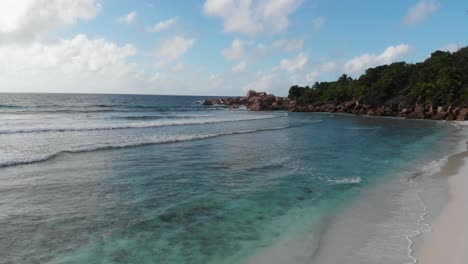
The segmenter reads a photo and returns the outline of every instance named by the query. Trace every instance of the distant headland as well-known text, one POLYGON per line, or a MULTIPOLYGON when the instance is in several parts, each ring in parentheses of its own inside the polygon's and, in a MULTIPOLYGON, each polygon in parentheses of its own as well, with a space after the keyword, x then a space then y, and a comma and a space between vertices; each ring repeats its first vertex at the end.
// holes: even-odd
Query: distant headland
POLYGON ((236 109, 240 106, 244 106, 248 109, 254 111, 283 110, 295 112, 330 112, 347 113, 360 115, 404 117, 413 119, 454 120, 464 121, 468 119, 468 47, 464 47, 455 52, 436 51, 427 59, 423 62, 414 64, 399 62, 367 69, 365 73, 355 80, 344 73, 337 81, 325 82, 316 82, 311 86, 301 86, 295 85, 290 87, 288 97, 279 97, 262 92, 249 91, 245 97, 241 97, 217 99, 208 99, 200 103, 207 105, 229 105, 231 109, 236 109))

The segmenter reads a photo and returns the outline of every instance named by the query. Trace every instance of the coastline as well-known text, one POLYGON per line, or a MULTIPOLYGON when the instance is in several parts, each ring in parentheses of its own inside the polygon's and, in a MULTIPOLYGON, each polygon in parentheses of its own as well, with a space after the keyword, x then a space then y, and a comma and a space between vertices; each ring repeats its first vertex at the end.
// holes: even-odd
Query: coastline
MULTIPOLYGON (((283 240, 279 240, 277 244, 267 248, 254 255, 248 263, 318 263, 323 264, 346 263, 354 264, 393 263, 417 263, 417 257, 418 249, 424 236, 430 229, 429 223, 433 223, 444 209, 449 199, 448 179, 439 175, 442 169, 446 167, 449 157, 456 155, 466 149, 464 145, 460 148, 460 138, 457 131, 457 135, 450 134, 436 145, 427 153, 431 153, 404 166, 388 172, 390 176, 372 184, 372 188, 361 189, 359 196, 341 209, 324 218, 319 231, 305 231, 283 240), (338 247, 341 253, 335 252, 338 247)), ((400 122, 407 119, 399 117, 388 117, 360 116, 370 120, 386 122, 400 122)), ((456 122, 435 122, 431 120, 425 120, 428 122, 460 128, 464 124, 456 122)), ((336 113, 341 116, 350 116, 345 113, 336 113)), ((330 115, 335 113, 316 113, 330 115)))
POLYGON ((264 92, 257 92, 253 90, 249 90, 245 97, 234 97, 206 99, 202 101, 196 101, 201 105, 206 106, 221 105, 228 106, 232 110, 237 110, 242 106, 251 111, 275 111, 280 110, 294 112, 336 113, 382 117, 399 117, 409 119, 422 119, 446 121, 463 121, 468 120, 468 108, 465 106, 452 106, 416 105, 395 104, 395 102, 391 105, 369 105, 354 99, 352 100, 339 103, 307 103, 301 102, 298 98, 280 97, 264 92))
MULTIPOLYGON (((11 218, 1 219, 9 243, 0 246, 0 252, 7 252, 6 260, 28 262, 105 261, 111 261, 124 250, 135 252, 126 262, 145 262, 144 256, 157 256, 160 262, 232 262, 270 263, 371 264, 416 263, 415 254, 427 225, 439 216, 449 199, 448 178, 437 175, 450 155, 461 152, 460 143, 467 135, 458 122, 412 121, 397 117, 356 116, 345 113, 306 113, 280 114, 281 118, 267 118, 271 113, 217 110, 178 112, 192 104, 193 99, 182 101, 174 97, 169 109, 156 107, 151 113, 139 113, 138 107, 132 106, 120 114, 106 112, 86 115, 90 122, 85 128, 110 128, 103 130, 72 130, 82 113, 56 113, 64 121, 55 123, 62 130, 43 133, 21 133, 44 128, 39 119, 49 120, 49 114, 31 114, 31 127, 7 127, 19 133, 3 135, 2 139, 13 144, 29 158, 39 149, 42 156, 46 150, 63 150, 51 160, 40 163, 2 168, 2 191, 8 198, 1 210, 11 218), (29 222, 14 218, 19 208, 24 208, 28 214, 41 216, 40 222, 29 229, 29 222), (181 126, 153 127, 153 117, 161 117, 178 122, 192 116, 181 126), (135 115, 150 126, 140 129, 113 129, 124 119, 134 128, 135 115), (178 166, 174 169, 156 161, 178 161, 178 166), (206 117, 239 121, 207 123, 206 117), (167 186, 168 192, 146 191, 156 186, 167 186), (91 146, 94 150, 74 154, 76 149, 91 146), (102 144, 119 148, 93 151, 102 144), (186 139, 175 144, 162 144, 173 138, 186 139), (42 242, 51 236, 57 239, 53 245, 42 242), (47 217, 70 211, 60 219, 47 217), (42 142, 48 143, 47 148, 33 147, 42 142), (144 147, 133 148, 134 142, 144 143, 144 147), (103 233, 112 234, 104 242, 101 238, 103 233), (47 212, 35 211, 40 206, 47 207, 47 212), (91 202, 91 211, 81 211, 91 202), (262 117, 254 122, 246 122, 253 117, 262 117), (147 232, 148 228, 157 228, 158 232, 147 232), (212 134, 233 135, 221 138, 212 134), (58 142, 48 140, 54 135, 58 142), (71 242, 67 237, 78 237, 71 242), (104 124, 99 117, 106 116, 104 124), (77 223, 76 213, 81 214, 77 223), (223 251, 223 255, 212 254, 223 251)), ((107 105, 109 99, 95 101, 93 105, 107 105)), ((146 105, 146 99, 134 105, 146 105)), ((19 158, 12 155, 1 158, 19 158)), ((121 105, 109 107, 119 109, 121 105)))
MULTIPOLYGON (((442 177, 448 177, 449 197, 449 201, 440 214, 433 222, 430 231, 422 235, 420 243, 416 250, 417 263, 426 264, 436 264, 440 263, 461 264, 468 263, 468 211, 465 204, 468 200, 468 192, 466 192, 468 185, 468 152, 465 146, 465 151, 449 157, 446 164, 441 170, 439 175, 442 177)), ((468 124, 465 122, 456 122, 461 126, 466 127, 463 129, 468 129, 468 124)))

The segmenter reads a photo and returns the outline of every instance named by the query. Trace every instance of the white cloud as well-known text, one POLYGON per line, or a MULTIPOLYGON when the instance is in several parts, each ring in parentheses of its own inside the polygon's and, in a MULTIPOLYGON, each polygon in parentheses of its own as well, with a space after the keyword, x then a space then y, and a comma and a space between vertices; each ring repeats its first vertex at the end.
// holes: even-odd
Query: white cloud
POLYGON ((272 90, 273 81, 275 77, 274 73, 269 73, 265 74, 262 72, 258 72, 254 79, 243 87, 244 93, 245 93, 250 90, 263 91, 271 92, 272 90))
POLYGON ((237 73, 242 72, 246 69, 247 65, 246 61, 242 61, 240 62, 232 68, 232 71, 237 73))
POLYGON ((209 78, 209 82, 210 86, 214 87, 218 87, 222 85, 224 81, 222 77, 216 74, 211 74, 209 78))
POLYGON ((341 74, 342 69, 343 67, 338 63, 334 61, 329 61, 320 64, 314 67, 304 69, 303 71, 298 74, 295 72, 289 72, 289 78, 294 84, 303 85, 310 85, 317 81, 321 81, 320 78, 324 75, 336 74, 337 73, 341 74), (308 73, 303 73, 308 70, 308 73))
POLYGON ((168 19, 157 23, 152 27, 148 29, 151 32, 158 32, 169 29, 177 23, 178 19, 177 17, 173 17, 173 18, 168 19))
POLYGON ((279 67, 284 70, 288 72, 294 72, 298 71, 303 70, 306 65, 308 62, 308 56, 304 53, 300 52, 296 57, 289 59, 285 59, 281 60, 280 65, 279 67))
POLYGON ((313 29, 316 31, 318 31, 323 27, 325 23, 325 19, 322 17, 319 17, 315 18, 312 22, 313 29))
POLYGON ((135 11, 131 11, 131 12, 119 18, 118 21, 127 24, 133 24, 136 20, 137 16, 137 12, 135 11))
POLYGON ((274 68, 273 71, 280 69, 286 70, 287 76, 291 83, 302 85, 310 85, 314 82, 321 81, 320 78, 324 77, 329 78, 335 75, 337 77, 343 73, 352 74, 359 74, 368 68, 392 63, 401 59, 408 55, 412 49, 412 46, 401 44, 403 45, 391 46, 387 47, 381 54, 374 54, 366 53, 346 61, 329 61, 310 67, 307 66, 307 56, 302 53, 292 59, 282 61, 279 66, 274 68))
POLYGON ((149 79, 144 72, 127 60, 139 52, 132 44, 118 45, 101 38, 93 39, 83 34, 79 34, 69 39, 54 38, 52 33, 62 27, 74 24, 79 20, 92 20, 102 8, 97 0, 33 0, 15 1, 5 0, 0 2, 0 65, 0 71, 3 75, 0 79, 0 91, 33 92, 125 92, 132 91, 134 87, 148 87, 149 79))
POLYGON ((153 83, 158 82, 160 82, 166 79, 167 77, 167 75, 160 72, 156 72, 156 73, 152 75, 149 79, 149 81, 153 83))
POLYGON ((320 67, 320 71, 326 73, 336 72, 340 68, 336 62, 334 62, 330 61, 330 62, 323 63, 320 67))
POLYGON ((285 39, 281 39, 273 42, 272 46, 275 48, 280 48, 284 50, 284 51, 291 52, 300 51, 303 49, 304 43, 304 38, 299 38, 295 39, 288 39, 290 40, 285 39))
POLYGON ((154 54, 158 60, 157 65, 159 66, 163 66, 169 63, 177 60, 183 56, 195 43, 195 39, 187 38, 183 36, 172 36, 174 37, 165 38, 161 39, 157 45, 154 54))
POLYGON ((310 74, 303 75, 305 74, 290 74, 288 77, 288 78, 290 82, 288 83, 296 84, 302 86, 310 85, 310 83, 307 78, 309 75, 310 74))
POLYGON ((118 89, 133 80, 137 81, 141 74, 135 66, 126 60, 137 53, 137 49, 132 45, 119 46, 103 39, 90 39, 86 35, 80 34, 71 39, 62 39, 55 42, 25 44, 5 44, 0 46, 0 70, 2 74, 0 81, 0 87, 9 88, 14 87, 14 91, 20 91, 77 92, 102 92, 107 90, 118 89))
MULTIPOLYGON (((248 55, 248 61, 256 60, 260 60, 273 57, 282 52, 290 53, 291 52, 299 52, 304 49, 305 37, 297 37, 293 38, 283 39, 285 38, 275 40, 269 44, 261 43, 257 43, 250 51, 248 55)), ((254 44, 250 42, 249 44, 254 44)))
POLYGON ((445 45, 440 48, 439 49, 439 50, 444 51, 455 52, 459 50, 460 49, 460 45, 458 44, 453 43, 451 44, 445 45))
POLYGON ((80 34, 69 40, 63 39, 57 42, 45 44, 37 43, 31 44, 26 46, 13 44, 0 46, 0 51, 3 63, 11 66, 4 65, 3 71, 10 72, 31 72, 37 70, 53 69, 56 68, 65 73, 71 73, 80 71, 91 72, 95 72, 102 71, 113 65, 120 64, 128 57, 134 55, 137 51, 135 47, 130 44, 120 47, 113 43, 105 41, 104 39, 89 39, 86 35, 80 34), (10 64, 15 65, 13 68, 10 64))
POLYGON ((221 53, 224 58, 228 60, 241 60, 244 55, 244 48, 245 46, 250 44, 249 42, 243 41, 239 39, 234 39, 232 43, 230 48, 222 49, 221 53))
POLYGON ((260 58, 264 57, 269 53, 270 49, 271 48, 267 45, 262 43, 258 43, 260 44, 257 44, 253 52, 253 56, 256 58, 260 58))
POLYGON ((320 77, 320 72, 317 71, 313 71, 311 72, 306 75, 306 79, 308 83, 310 83, 318 81, 319 75, 320 77))
POLYGON ((185 66, 184 63, 178 63, 172 67, 171 70, 173 72, 179 72, 183 70, 184 70, 185 66))
POLYGON ((102 7, 94 0, 24 0, 20 1, 16 0, 2 0, 0 3, 0 42, 28 42, 34 40, 45 38, 49 32, 61 27, 73 24, 78 20, 89 20, 94 18, 102 7))
MULTIPOLYGON (((257 43, 250 41, 246 41, 239 39, 234 39, 231 44, 230 48, 226 48, 221 51, 221 55, 227 60, 241 62, 239 61, 251 62, 256 60, 260 60, 276 53, 280 50, 286 52, 298 52, 303 50, 304 44, 304 38, 292 38, 290 39, 280 39, 276 40, 269 44, 257 43)), ((242 64, 239 64, 240 67, 242 64)))
POLYGON ((246 34, 251 36, 266 32, 272 34, 280 33, 286 30, 289 25, 289 21, 288 17, 302 4, 302 0, 259 0, 255 1, 249 0, 206 0, 204 4, 204 11, 206 15, 222 18, 224 26, 224 32, 229 33, 239 33, 246 34))
POLYGON ((419 24, 425 21, 428 17, 439 9, 440 5, 440 4, 433 1, 424 0, 420 0, 415 6, 409 8, 406 16, 403 21, 404 24, 409 25, 419 24))
POLYGON ((270 26, 274 33, 282 32, 287 29, 289 25, 289 21, 288 16, 296 11, 297 7, 298 9, 302 3, 302 0, 268 0, 263 2, 263 6, 261 3, 259 7, 263 12, 262 16, 264 21, 266 20, 265 24, 272 24, 268 26, 264 26, 267 31, 270 26))
POLYGON ((384 64, 388 64, 400 59, 409 54, 413 47, 403 44, 401 44, 397 46, 389 46, 383 53, 379 54, 371 54, 367 53, 354 58, 348 61, 344 65, 344 69, 345 73, 352 74, 359 73, 370 67, 372 67, 384 64))

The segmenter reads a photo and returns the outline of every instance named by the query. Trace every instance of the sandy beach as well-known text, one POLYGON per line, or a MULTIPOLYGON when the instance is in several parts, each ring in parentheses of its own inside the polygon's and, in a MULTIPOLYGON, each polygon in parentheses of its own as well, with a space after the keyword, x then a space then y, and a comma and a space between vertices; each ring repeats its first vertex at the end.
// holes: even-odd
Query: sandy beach
MULTIPOLYGON (((441 176, 449 177, 450 199, 440 216, 435 220, 430 231, 423 236, 420 246, 417 251, 418 263, 425 264, 438 264, 442 263, 455 264, 464 264, 468 263, 468 210, 466 206, 468 199, 468 151, 466 151, 449 157, 447 164, 441 169, 441 176)), ((466 122, 459 125, 467 126, 466 122)))

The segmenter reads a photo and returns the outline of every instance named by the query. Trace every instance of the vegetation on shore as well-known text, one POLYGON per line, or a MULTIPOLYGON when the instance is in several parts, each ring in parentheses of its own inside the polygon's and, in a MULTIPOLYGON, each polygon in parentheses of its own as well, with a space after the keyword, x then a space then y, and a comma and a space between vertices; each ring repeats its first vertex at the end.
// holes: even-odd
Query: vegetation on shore
POLYGON ((458 107, 462 108, 468 106, 468 47, 464 47, 455 52, 435 51, 430 57, 423 62, 414 64, 399 62, 367 69, 365 73, 358 78, 354 79, 344 74, 336 81, 326 82, 317 82, 310 87, 292 86, 289 90, 289 98, 296 101, 299 106, 328 104, 339 105, 351 100, 355 100, 362 104, 374 107, 388 107, 398 112, 405 108, 414 109, 421 106, 434 107, 441 106, 445 108, 458 107))
POLYGON ((367 69, 365 73, 355 80, 344 73, 337 81, 327 82, 317 82, 311 87, 292 86, 289 90, 288 98, 277 97, 273 95, 262 92, 249 91, 245 97, 218 99, 211 99, 200 102, 204 105, 211 105, 215 104, 228 105, 233 109, 237 109, 240 105, 244 105, 247 109, 255 111, 276 110, 285 110, 295 112, 334 112, 376 116, 395 116, 416 119, 453 120, 468 121, 468 46, 453 53, 449 52, 437 51, 431 54, 431 57, 420 63, 410 64, 403 62, 398 62, 367 69))

